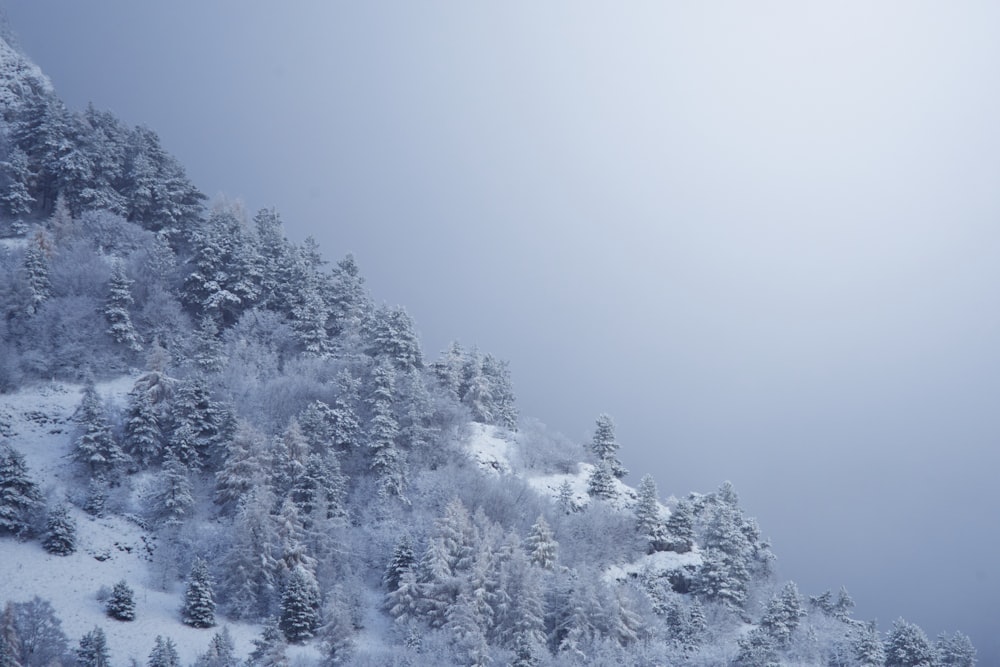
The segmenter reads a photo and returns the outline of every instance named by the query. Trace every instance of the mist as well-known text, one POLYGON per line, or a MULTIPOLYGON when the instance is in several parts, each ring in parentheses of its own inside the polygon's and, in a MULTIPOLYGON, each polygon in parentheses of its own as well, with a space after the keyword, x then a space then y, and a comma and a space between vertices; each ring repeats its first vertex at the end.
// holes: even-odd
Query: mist
POLYGON ((315 236, 331 261, 353 251, 377 300, 406 305, 432 358, 454 338, 510 360, 521 409, 577 440, 587 440, 599 412, 613 414, 631 482, 650 472, 664 493, 707 492, 730 479, 778 553, 778 575, 795 580, 805 595, 845 585, 858 603, 854 616, 887 624, 902 615, 931 634, 959 629, 973 637, 983 664, 1000 662, 996 517, 1000 512, 993 476, 1000 465, 1000 193, 1000 98, 994 75, 1000 62, 1000 8, 990 3, 661 3, 605 4, 508 2, 494 7, 460 3, 149 3, 10 0, 3 6, 24 50, 44 69, 70 107, 93 105, 154 129, 205 193, 241 199, 249 211, 274 206, 293 239, 315 236))

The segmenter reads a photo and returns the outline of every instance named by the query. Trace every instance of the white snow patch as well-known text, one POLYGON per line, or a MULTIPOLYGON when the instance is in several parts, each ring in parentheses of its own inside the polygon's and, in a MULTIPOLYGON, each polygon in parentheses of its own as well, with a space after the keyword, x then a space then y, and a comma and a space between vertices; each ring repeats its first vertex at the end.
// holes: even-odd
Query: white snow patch
MULTIPOLYGON (((554 499, 558 498, 559 490, 564 483, 568 482, 573 494, 573 503, 578 508, 586 507, 592 500, 588 492, 588 480, 595 466, 586 462, 578 464, 579 471, 575 473, 559 473, 527 477, 526 481, 537 491, 554 499)), ((616 479, 614 483, 616 491, 615 497, 607 502, 618 510, 623 511, 634 506, 638 497, 634 488, 616 479)), ((669 517, 670 511, 661 505, 661 511, 664 517, 669 517)))
POLYGON ((511 462, 511 443, 501 436, 507 432, 499 427, 478 423, 470 423, 472 432, 466 446, 470 459, 486 472, 498 475, 511 473, 512 469, 511 462))
POLYGON ((696 550, 681 554, 665 551, 646 555, 628 564, 610 566, 603 574, 604 580, 609 583, 624 581, 645 574, 655 577, 673 571, 688 567, 699 567, 702 562, 702 555, 696 550))
POLYGON ((23 238, 18 238, 0 238, 0 248, 4 248, 8 250, 21 249, 27 247, 27 239, 23 238))

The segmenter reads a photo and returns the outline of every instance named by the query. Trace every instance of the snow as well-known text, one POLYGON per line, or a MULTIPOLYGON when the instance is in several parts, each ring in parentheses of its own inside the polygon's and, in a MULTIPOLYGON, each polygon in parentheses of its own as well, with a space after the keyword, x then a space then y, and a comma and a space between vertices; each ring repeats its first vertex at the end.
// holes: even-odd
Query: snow
MULTIPOLYGON (((189 664, 206 649, 215 630, 195 629, 181 624, 179 612, 183 590, 179 584, 173 592, 164 592, 154 585, 149 566, 155 540, 140 527, 119 516, 96 519, 69 504, 68 511, 77 522, 77 552, 62 557, 46 553, 38 540, 22 542, 9 538, 0 539, 0 605, 7 601, 25 602, 37 595, 51 602, 73 647, 82 635, 99 625, 106 633, 113 664, 125 664, 132 657, 144 665, 158 634, 174 639, 182 663, 189 664), (135 590, 136 620, 122 623, 107 617, 96 593, 102 587, 110 588, 122 578, 135 590)), ((0 395, 0 416, 10 423, 9 442, 24 455, 30 472, 50 501, 63 499, 71 473, 69 454, 75 424, 70 420, 82 396, 83 386, 55 383, 27 388, 12 394, 0 395)), ((97 384, 98 393, 108 402, 121 404, 136 377, 126 376, 97 384)), ((252 650, 251 640, 260 634, 261 626, 226 622, 239 654, 246 655, 252 650)))
POLYGON ((0 38, 0 108, 9 109, 14 109, 22 106, 26 97, 23 92, 27 90, 43 91, 49 93, 53 91, 51 81, 43 73, 39 67, 16 51, 5 39, 0 38))
POLYGON ((22 249, 27 246, 27 239, 23 238, 14 237, 12 238, 0 238, 0 248, 3 248, 7 250, 22 249))
POLYGON ((471 434, 466 446, 471 460, 479 465, 482 470, 488 473, 496 475, 512 473, 512 444, 501 436, 508 432, 499 427, 478 423, 470 423, 471 434))
POLYGON ((643 574, 654 576, 661 576, 666 573, 685 568, 695 568, 700 566, 702 562, 702 557, 699 551, 696 549, 687 553, 681 554, 665 551, 645 555, 630 563, 622 565, 614 565, 605 570, 602 577, 608 583, 625 581, 643 574))
MULTIPOLYGON (((526 477, 526 482, 541 494, 556 499, 559 495, 559 488, 568 481, 573 493, 573 502, 579 509, 592 502, 588 492, 588 480, 595 466, 588 463, 579 463, 577 473, 559 473, 526 477)), ((614 482, 616 497, 606 502, 622 512, 632 507, 639 498, 634 488, 616 479, 614 482)), ((670 513, 668 509, 660 506, 664 517, 668 517, 670 513)))

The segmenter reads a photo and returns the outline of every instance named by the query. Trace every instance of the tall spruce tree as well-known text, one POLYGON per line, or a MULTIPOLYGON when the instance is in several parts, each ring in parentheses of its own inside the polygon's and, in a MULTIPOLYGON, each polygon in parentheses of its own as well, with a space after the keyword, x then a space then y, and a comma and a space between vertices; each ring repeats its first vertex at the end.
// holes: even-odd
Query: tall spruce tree
POLYGON ((552 569, 556 563, 558 550, 558 544, 551 529, 543 516, 539 515, 532 527, 524 543, 524 548, 530 561, 543 569, 552 569))
POLYGON ((610 416, 602 413, 597 419, 595 432, 591 444, 591 448, 598 461, 607 461, 611 473, 615 478, 622 479, 628 472, 617 457, 619 445, 616 439, 614 424, 610 416))
POLYGON ((393 409, 394 393, 394 372, 389 364, 383 363, 375 367, 372 378, 373 387, 369 401, 372 416, 368 426, 368 446, 371 453, 370 468, 375 475, 380 497, 404 497, 405 475, 404 457, 397 444, 399 428, 393 409))
POLYGON ((886 667, 934 667, 936 658, 934 648, 922 630, 918 626, 899 617, 894 623, 887 636, 885 650, 886 656, 885 663, 886 667))
POLYGON ((84 635, 80 640, 76 653, 78 667, 110 667, 110 654, 105 634, 102 628, 96 627, 84 635))
POLYGON ((76 551, 76 523, 69 514, 65 505, 59 505, 50 512, 47 519, 45 535, 42 544, 47 552, 57 555, 68 555, 76 551))
POLYGON ((33 513, 41 507, 41 494, 36 484, 29 476, 28 469, 22 454, 7 444, 1 444, 0 449, 0 536, 4 533, 22 537, 30 533, 33 513))
POLYGON ((182 621, 187 625, 197 628, 207 628, 215 625, 215 610, 216 606, 211 579, 209 575, 207 563, 199 557, 194 563, 189 576, 184 598, 184 602, 181 612, 182 621))
POLYGON ((81 402, 76 414, 82 430, 81 434, 76 440, 72 457, 87 467, 92 476, 100 474, 108 478, 112 477, 116 469, 127 461, 127 457, 113 436, 106 409, 102 403, 93 383, 86 384, 81 402))
POLYGON ((319 590, 314 575, 303 567, 299 566, 291 571, 282 597, 279 626, 288 642, 298 643, 313 637, 319 625, 319 607, 320 603, 319 590))
POLYGON ((115 342, 129 349, 136 352, 142 349, 139 337, 133 325, 129 310, 134 300, 131 291, 133 281, 128 278, 125 272, 124 265, 121 261, 116 261, 113 265, 112 273, 109 281, 108 294, 104 309, 104 314, 109 326, 108 333, 115 342))
POLYGON ((157 635, 154 643, 154 647, 149 656, 147 663, 147 667, 181 667, 181 662, 175 645, 172 639, 157 635))

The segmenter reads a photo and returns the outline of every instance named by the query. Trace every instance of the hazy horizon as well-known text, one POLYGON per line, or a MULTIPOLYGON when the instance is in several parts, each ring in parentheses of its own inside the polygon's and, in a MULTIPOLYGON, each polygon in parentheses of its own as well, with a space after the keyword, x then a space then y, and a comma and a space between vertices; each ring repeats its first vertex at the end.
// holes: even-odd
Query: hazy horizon
POLYGON ((377 301, 404 304, 416 320, 429 358, 455 338, 510 360, 521 409, 577 440, 588 440, 598 413, 614 415, 631 484, 651 472, 664 495, 711 490, 729 478, 773 542, 780 577, 795 579, 805 596, 846 585, 857 601, 856 617, 888 623, 902 615, 934 635, 943 630, 970 633, 985 665, 1000 660, 996 530, 989 528, 1000 509, 994 486, 1000 431, 1000 189, 1000 101, 993 74, 1000 61, 1000 8, 987 3, 843 3, 825 8, 789 2, 606 6, 597 4, 297 3, 293 8, 227 2, 148 5, 117 0, 96 4, 9 0, 2 5, 22 46, 73 109, 93 105, 155 130, 201 189, 280 211, 291 239, 315 235, 329 261, 353 251, 377 301))

